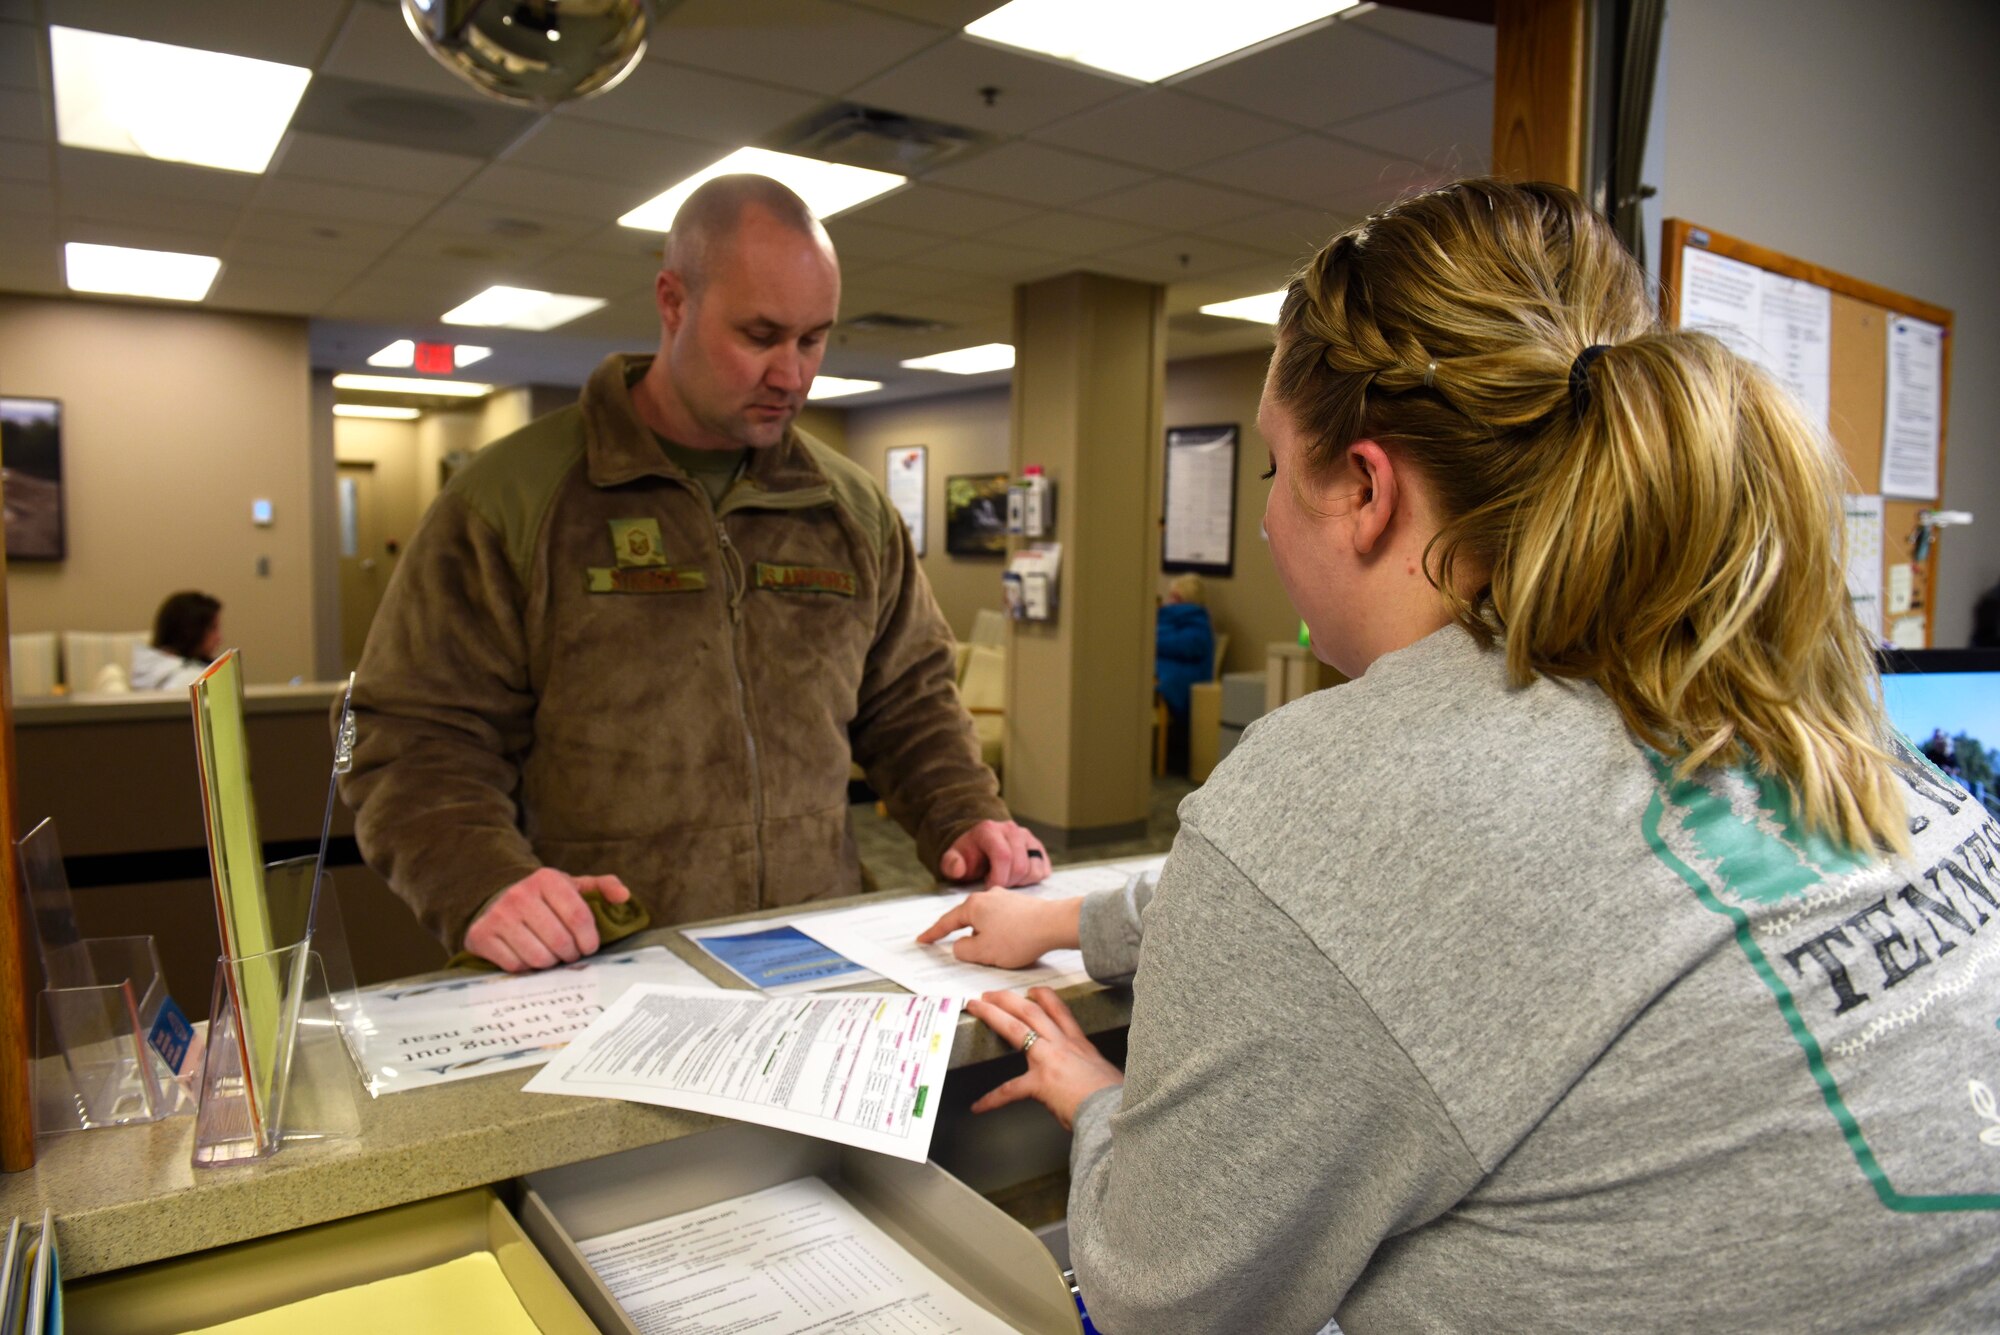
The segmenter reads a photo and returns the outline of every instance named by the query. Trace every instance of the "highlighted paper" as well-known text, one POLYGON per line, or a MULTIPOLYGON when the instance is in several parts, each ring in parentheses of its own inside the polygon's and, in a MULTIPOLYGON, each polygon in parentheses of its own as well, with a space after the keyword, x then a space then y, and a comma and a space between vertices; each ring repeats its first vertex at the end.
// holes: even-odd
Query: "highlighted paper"
POLYGON ((817 1177, 802 1179, 577 1243, 579 1250, 638 1328, 647 1331, 758 1331, 762 1335, 804 1335, 828 1332, 894 1332, 899 1335, 1001 1335, 1013 1329, 936 1275, 817 1177))
POLYGON ((839 993, 788 999, 640 983, 631 988, 524 1086, 530 1092, 623 1099, 749 1121, 921 1162, 928 1154, 961 1001, 953 997, 839 993))
POLYGON ((343 1335, 357 1331, 477 1331, 485 1335, 540 1335, 541 1327, 530 1317, 492 1252, 479 1252, 424 1269, 320 1295, 197 1331, 192 1335, 343 1335))

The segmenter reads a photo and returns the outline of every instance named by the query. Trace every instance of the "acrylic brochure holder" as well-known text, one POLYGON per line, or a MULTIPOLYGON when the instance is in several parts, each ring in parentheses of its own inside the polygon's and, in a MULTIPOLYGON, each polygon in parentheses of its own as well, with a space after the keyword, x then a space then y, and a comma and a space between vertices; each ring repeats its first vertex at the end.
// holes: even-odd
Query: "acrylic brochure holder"
POLYGON ((193 1161, 197 1166, 220 1166, 264 1159, 287 1145, 350 1138, 359 1134, 359 1068, 348 1044, 347 1028, 355 1002, 354 978, 337 897, 317 858, 307 856, 271 865, 265 871, 273 939, 286 944, 250 956, 218 959, 196 1121, 193 1161), (316 874, 322 892, 313 905, 316 874))
MULTIPOLYGON (((23 891, 39 952, 44 984, 35 1003, 36 1060, 32 1069, 35 1130, 44 1135, 150 1122, 193 1111, 189 1090, 150 1039, 172 1006, 152 936, 86 939, 79 930, 54 822, 46 819, 17 843, 23 891)), ((163 1046, 177 1050, 171 1037, 163 1046)))

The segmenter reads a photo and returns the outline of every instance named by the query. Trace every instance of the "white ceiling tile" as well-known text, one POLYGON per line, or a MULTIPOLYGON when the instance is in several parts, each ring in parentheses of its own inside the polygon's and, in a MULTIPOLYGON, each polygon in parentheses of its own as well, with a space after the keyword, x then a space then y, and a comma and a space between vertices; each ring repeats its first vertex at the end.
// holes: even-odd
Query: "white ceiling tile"
POLYGON ((1006 0, 844 0, 850 7, 890 13, 931 24, 937 27, 957 31, 1000 6, 1006 0))
MULTIPOLYGON (((549 171, 510 162, 492 164, 457 191, 457 199, 502 206, 528 202, 539 211, 592 220, 601 225, 610 222, 660 192, 648 183, 620 182, 549 171)), ((624 229, 637 245, 640 233, 624 229)))
POLYGON ((45 184, 26 182, 11 182, 0 193, 0 216, 34 216, 52 220, 57 215, 57 193, 53 187, 45 184))
POLYGON ((1023 218, 1036 211, 1032 206, 1006 199, 922 183, 917 183, 842 215, 843 220, 850 218, 871 223, 879 223, 949 237, 970 235, 1023 218))
POLYGON ((620 182, 643 192, 642 200, 661 192, 726 155, 718 146, 665 133, 648 133, 617 126, 552 116, 503 156, 511 164, 620 182))
POLYGON ((113 195, 77 200, 67 190, 61 197, 60 213, 66 219, 89 219, 101 223, 138 224, 174 230, 204 237, 203 253, 217 254, 230 238, 241 212, 239 206, 210 204, 190 201, 113 195))
POLYGON ((1354 217, 1310 208, 1287 207, 1248 218, 1234 220, 1213 229, 1221 238, 1298 260, 1304 259, 1314 253, 1336 233, 1354 221, 1354 217))
POLYGON ((1444 57, 1490 76, 1495 72, 1495 28, 1492 24, 1458 19, 1375 4, 1367 13, 1355 16, 1349 22, 1369 30, 1444 57))
POLYGON ((1399 185, 1408 178, 1407 165, 1388 155, 1311 134, 1303 134, 1274 145, 1205 165, 1191 173, 1205 180, 1304 205, 1353 213, 1365 212, 1383 200, 1384 183, 1393 180, 1399 185))
POLYGON ((286 266, 263 266, 231 261, 225 263, 206 300, 206 304, 220 308, 299 313, 316 310, 337 295, 348 284, 349 276, 286 266))
POLYGON ((0 20, 36 25, 42 22, 38 9, 38 0, 0 0, 0 20))
POLYGON ((1288 124, 1163 88, 1150 88, 1082 112, 1035 131, 1033 138, 1168 172, 1282 139, 1295 131, 1288 124))
POLYGON ((657 267, 661 258, 664 238, 663 234, 627 228, 614 224, 605 226, 582 241, 575 249, 592 254, 621 259, 638 258, 652 267, 657 267))
POLYGON ((1066 258, 1052 253, 998 243, 982 238, 949 242, 921 256, 922 267, 956 273, 969 278, 998 278, 1010 284, 1041 277, 1066 266, 1066 258))
POLYGON ((48 96, 39 90, 0 88, 0 132, 11 138, 24 139, 45 139, 53 137, 53 120, 48 96))
POLYGON ((232 206, 243 205, 253 196, 262 178, 256 175, 160 161, 135 156, 61 147, 55 150, 56 179, 66 202, 87 203, 100 200, 126 201, 159 199, 232 206))
POLYGON ((1492 83, 1483 82, 1371 116, 1343 122, 1325 131, 1330 135, 1402 158, 1417 161, 1452 178, 1486 174, 1490 166, 1494 93, 1492 83))
MULTIPOLYGON (((561 336, 622 339, 634 350, 650 349, 657 345, 660 334, 659 318, 650 296, 625 298, 607 303, 605 307, 559 327, 561 336)), ((471 333, 464 335, 471 342, 471 333)))
POLYGON ((654 275, 658 272, 658 260, 635 254, 620 258, 580 249, 575 249, 543 260, 536 267, 537 274, 551 286, 547 290, 571 293, 592 293, 608 296, 614 293, 642 293, 649 302, 654 275))
POLYGON ((853 90, 850 97, 865 104, 919 115, 998 135, 1017 135, 1129 92, 1131 84, 1082 69, 1009 51, 959 36, 934 46, 853 90), (998 90, 989 106, 982 89, 998 90))
POLYGON ((349 256, 372 257, 385 251, 408 230, 400 225, 330 217, 318 214, 290 213, 252 208, 243 213, 235 233, 236 242, 265 242, 306 251, 325 251, 349 256))
POLYGON ((34 25, 6 22, 0 24, 0 87, 27 90, 41 89, 41 49, 44 29, 34 25))
MULTIPOLYGON (((112 33, 203 50, 218 51, 299 66, 312 66, 351 0, 202 0, 198 3, 134 3, 130 0, 43 0, 43 16, 52 24, 112 33)), ((392 6, 386 11, 401 24, 392 6)))
POLYGON ((1202 183, 1166 177, 1109 193, 1076 206, 1078 211, 1133 222, 1163 230, 1203 228, 1270 209, 1270 202, 1202 183))
POLYGON ((1195 310, 1202 304, 1264 293, 1284 288, 1295 274, 1297 266, 1292 261, 1262 260, 1250 265, 1226 270, 1176 283, 1169 289, 1168 308, 1169 312, 1195 310))
POLYGON ((920 297, 940 295, 965 284, 965 276, 959 272, 909 265, 890 264, 871 267, 862 276, 869 290, 901 298, 920 297))
POLYGON ((270 168, 271 174, 433 195, 452 191, 478 172, 485 163, 476 158, 296 131, 287 135, 270 168))
MULTIPOLYGON (((333 46, 317 68, 320 73, 477 102, 484 96, 433 58, 406 26, 398 5, 361 0, 353 4, 333 46)), ((239 3, 266 5, 275 12, 283 12, 289 4, 269 4, 267 0, 235 0, 239 3)))
POLYGON ((841 93, 944 37, 938 30, 873 10, 834 5, 818 0, 685 0, 666 14, 649 40, 648 57, 831 95, 841 93))
POLYGON ((869 262, 912 258, 942 244, 939 236, 906 228, 885 225, 847 213, 824 224, 844 267, 869 262))
POLYGON ((567 104, 557 113, 560 117, 619 125, 647 131, 669 130, 682 137, 733 148, 758 143, 780 127, 793 122, 821 104, 821 98, 652 59, 648 59, 612 90, 582 101, 567 104))
POLYGON ((10 182, 25 182, 48 183, 54 180, 51 152, 48 145, 40 141, 8 140, 0 139, 0 178, 10 182))
POLYGON ((1182 91, 1303 126, 1316 127, 1436 94, 1475 80, 1478 76, 1468 69, 1339 21, 1295 39, 1192 76, 1176 84, 1182 91))
MULTIPOLYGON (((8 237, 10 244, 0 248, 0 291, 20 293, 59 294, 67 290, 63 278, 58 248, 52 245, 38 246, 11 244, 12 238, 8 237)), ((9 385, 14 392, 26 392, 27 386, 9 385)), ((0 237, 7 237, 4 225, 0 223, 0 237)))
POLYGON ((966 161, 951 164, 929 174, 925 180, 944 186, 969 189, 1019 200, 1059 206, 1144 181, 1151 175, 1145 170, 1031 142, 1015 141, 996 147, 966 161))
POLYGON ((572 247, 595 234, 601 222, 532 207, 533 196, 519 196, 511 205, 460 199, 449 200, 423 221, 422 230, 468 240, 500 250, 542 256, 572 247))
POLYGON ((350 280, 359 277, 374 261, 377 251, 294 245, 276 241, 243 239, 240 235, 227 246, 222 256, 226 264, 237 264, 265 268, 294 268, 309 273, 341 275, 350 280))
POLYGON ((107 221, 87 218, 64 217, 58 224, 58 238, 64 242, 78 242, 218 256, 223 248, 221 240, 211 233, 190 231, 152 223, 107 221))
POLYGON ((1065 256, 1080 256, 1140 242, 1158 234, 1158 229, 1131 223, 1061 211, 1047 211, 982 233, 980 238, 1023 246, 1065 256))
POLYGON ((438 196, 367 189, 361 187, 285 177, 264 177, 254 197, 254 205, 260 209, 320 215, 328 218, 380 223, 414 223, 437 206, 438 196))
POLYGON ((1256 250, 1198 236, 1184 234, 1163 237, 1105 252, 1092 258, 1085 267, 1158 283, 1172 283, 1241 267, 1265 258, 1256 250))

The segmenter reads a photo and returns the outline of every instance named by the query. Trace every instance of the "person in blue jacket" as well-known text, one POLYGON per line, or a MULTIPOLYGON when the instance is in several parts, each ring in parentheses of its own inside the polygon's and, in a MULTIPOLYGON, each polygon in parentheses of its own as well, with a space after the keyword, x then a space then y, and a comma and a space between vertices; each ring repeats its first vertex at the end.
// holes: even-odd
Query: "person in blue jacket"
POLYGON ((1171 582, 1164 603, 1159 607, 1156 625, 1156 688, 1172 719, 1169 734, 1169 767, 1178 771, 1186 768, 1190 689, 1194 683, 1209 681, 1213 676, 1215 645, 1212 625, 1204 602, 1201 576, 1184 572, 1171 582))

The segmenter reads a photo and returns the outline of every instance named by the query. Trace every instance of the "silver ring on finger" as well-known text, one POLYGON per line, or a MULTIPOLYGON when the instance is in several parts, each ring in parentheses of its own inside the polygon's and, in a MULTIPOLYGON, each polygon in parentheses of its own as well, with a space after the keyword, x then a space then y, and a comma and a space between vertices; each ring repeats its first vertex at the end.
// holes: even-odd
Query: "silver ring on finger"
POLYGON ((1039 1040, 1040 1035, 1030 1028, 1025 1031, 1025 1035, 1018 1050, 1025 1055, 1039 1040))

